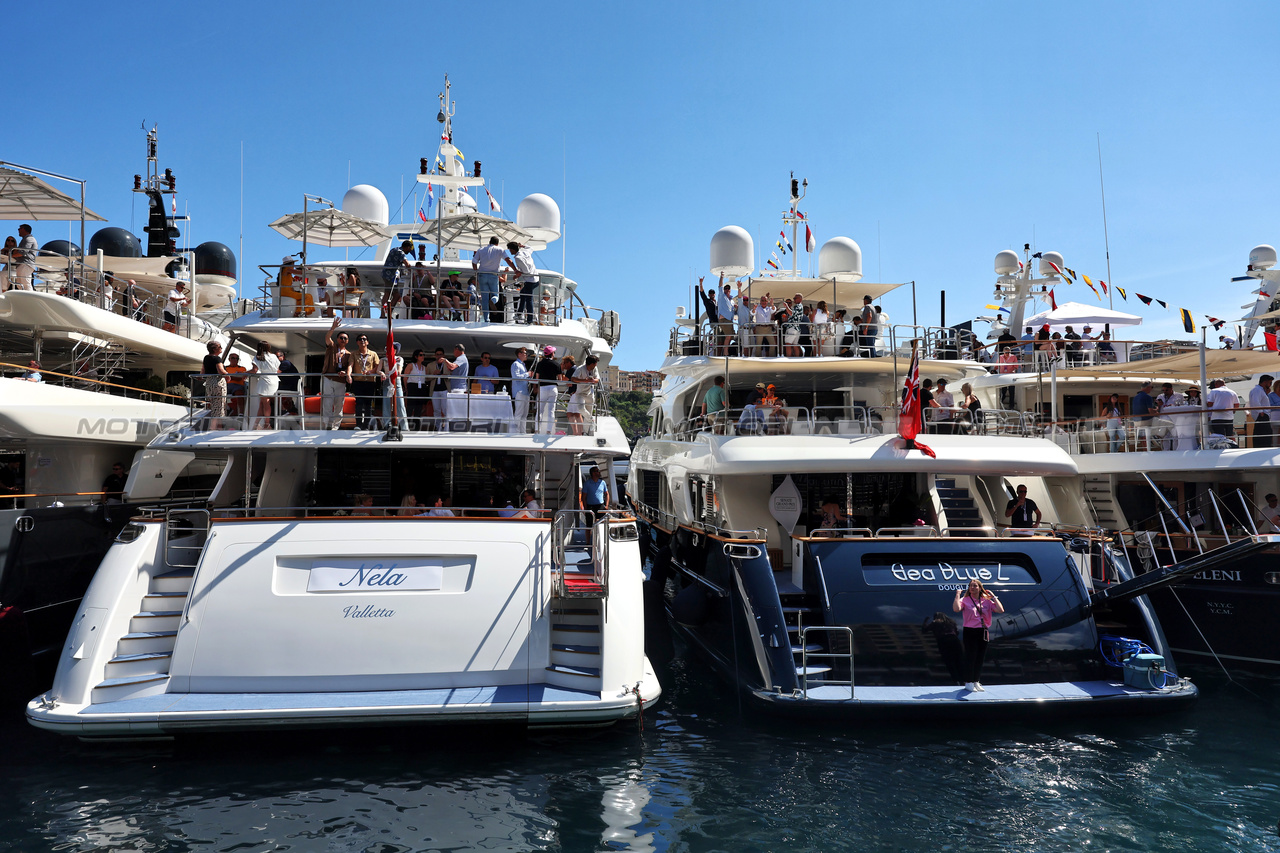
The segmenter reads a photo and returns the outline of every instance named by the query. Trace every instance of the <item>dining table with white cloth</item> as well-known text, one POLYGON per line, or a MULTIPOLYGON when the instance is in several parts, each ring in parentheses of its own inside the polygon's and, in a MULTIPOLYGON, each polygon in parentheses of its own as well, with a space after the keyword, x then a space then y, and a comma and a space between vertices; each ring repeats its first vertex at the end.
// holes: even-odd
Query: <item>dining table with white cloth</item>
POLYGON ((471 425, 482 424, 502 424, 498 431, 513 433, 517 431, 511 396, 507 392, 490 394, 452 391, 445 395, 444 404, 445 429, 450 429, 454 423, 466 424, 469 420, 471 425))

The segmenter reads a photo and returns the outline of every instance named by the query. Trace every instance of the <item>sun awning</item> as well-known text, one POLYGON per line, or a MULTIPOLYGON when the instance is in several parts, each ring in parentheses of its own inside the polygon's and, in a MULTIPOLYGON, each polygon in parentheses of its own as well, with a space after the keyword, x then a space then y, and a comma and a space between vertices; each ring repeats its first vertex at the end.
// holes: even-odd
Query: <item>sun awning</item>
POLYGON ((870 296, 874 302, 885 294, 899 287, 903 283, 835 282, 825 279, 795 278, 750 278, 746 288, 751 300, 757 300, 767 293, 776 304, 799 293, 807 303, 815 303, 820 300, 825 300, 831 310, 842 307, 851 312, 862 307, 864 296, 870 296))
MULTIPOLYGON (((1200 355, 1197 350, 1174 355, 1115 364, 1105 364, 1058 371, 1058 378, 1098 378, 1165 379, 1183 381, 1198 381, 1200 377, 1200 355)), ((1280 373, 1280 353, 1254 350, 1205 350, 1206 376, 1210 379, 1218 378, 1225 379, 1248 377, 1261 373, 1280 373)))
POLYGON ((1067 325, 1080 326, 1086 324, 1109 324, 1113 326, 1135 326, 1142 323, 1142 317, 1097 306, 1092 306, 1076 302, 1067 302, 1052 310, 1035 315, 1025 320, 1023 325, 1036 326, 1047 324, 1058 327, 1067 325))
POLYGON ((268 225, 289 239, 331 247, 345 247, 372 246, 391 238, 393 232, 386 226, 341 210, 321 209, 286 214, 268 225))
POLYGON ((104 217, 82 206, 79 201, 55 188, 39 177, 17 169, 4 166, 0 168, 0 220, 79 220, 83 218, 90 221, 107 221, 104 217))

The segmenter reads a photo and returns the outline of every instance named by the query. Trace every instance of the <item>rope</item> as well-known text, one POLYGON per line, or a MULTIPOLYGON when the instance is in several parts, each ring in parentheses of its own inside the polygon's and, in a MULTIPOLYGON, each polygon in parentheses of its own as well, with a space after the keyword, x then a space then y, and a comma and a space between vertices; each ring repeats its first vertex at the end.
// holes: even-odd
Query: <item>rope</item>
MULTIPOLYGON (((180 401, 183 406, 188 402, 186 398, 162 392, 149 391, 129 386, 120 385, 86 377, 66 374, 40 368, 38 373, 57 376, 79 382, 85 382, 130 391, 157 396, 168 397, 180 401)), ((20 370, 27 371, 33 369, 28 366, 19 365, 0 361, 0 367, 16 368, 20 370)))

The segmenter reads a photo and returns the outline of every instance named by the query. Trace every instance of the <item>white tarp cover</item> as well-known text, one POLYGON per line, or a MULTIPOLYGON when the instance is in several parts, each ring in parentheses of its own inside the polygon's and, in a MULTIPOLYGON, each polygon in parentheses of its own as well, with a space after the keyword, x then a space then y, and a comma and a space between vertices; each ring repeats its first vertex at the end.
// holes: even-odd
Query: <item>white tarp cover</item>
MULTIPOLYGON (((863 307, 863 296, 870 296, 875 302, 885 294, 901 286, 901 283, 847 282, 835 282, 825 279, 765 277, 749 279, 747 290, 749 296, 754 302, 768 293, 776 306, 799 292, 805 302, 815 306, 818 300, 826 300, 830 311, 843 307, 851 314, 863 307)), ((713 286, 718 284, 718 279, 707 278, 703 286, 713 286)), ((733 286, 733 295, 737 296, 737 284, 726 278, 733 286)))
POLYGON ((1031 326, 1042 326, 1046 324, 1054 326, 1093 324, 1109 324, 1115 326, 1134 326, 1142 324, 1142 317, 1104 308, 1100 306, 1091 306, 1076 302, 1069 302, 1059 305, 1057 309, 1038 314, 1025 320, 1024 325, 1031 326))
POLYGON ((55 188, 40 178, 12 168, 0 167, 0 220, 80 220, 82 213, 86 221, 106 221, 104 217, 82 206, 79 201, 55 188))

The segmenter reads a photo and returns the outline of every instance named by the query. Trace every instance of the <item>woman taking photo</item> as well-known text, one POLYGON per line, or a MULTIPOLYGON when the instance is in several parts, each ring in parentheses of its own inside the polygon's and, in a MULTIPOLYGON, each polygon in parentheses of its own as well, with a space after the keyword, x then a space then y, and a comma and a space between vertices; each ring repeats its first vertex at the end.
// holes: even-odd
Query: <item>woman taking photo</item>
POLYGON ((989 631, 993 614, 1004 613, 1004 607, 994 594, 986 590, 981 581, 972 579, 966 591, 957 589, 953 603, 953 611, 963 614, 963 645, 967 683, 966 690, 973 692, 984 692, 985 688, 979 683, 989 638, 989 631))

